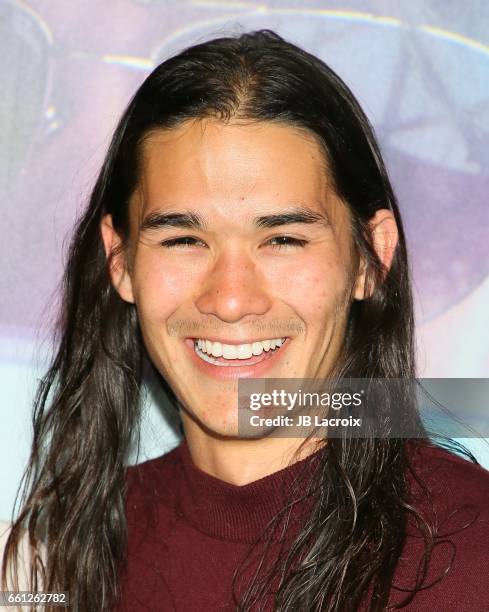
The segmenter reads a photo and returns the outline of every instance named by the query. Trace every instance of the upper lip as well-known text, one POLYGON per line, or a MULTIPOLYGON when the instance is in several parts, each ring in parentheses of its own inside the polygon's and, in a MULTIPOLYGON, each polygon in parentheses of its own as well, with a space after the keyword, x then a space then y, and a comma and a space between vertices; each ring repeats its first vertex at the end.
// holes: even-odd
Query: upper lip
POLYGON ((261 342, 274 339, 282 338, 286 340, 288 338, 285 336, 270 336, 260 339, 254 339, 246 340, 248 339, 241 340, 229 339, 225 339, 205 337, 195 337, 189 338, 194 341, 201 339, 202 340, 207 340, 211 342, 218 342, 222 344, 234 345, 247 344, 252 344, 256 342, 261 342))

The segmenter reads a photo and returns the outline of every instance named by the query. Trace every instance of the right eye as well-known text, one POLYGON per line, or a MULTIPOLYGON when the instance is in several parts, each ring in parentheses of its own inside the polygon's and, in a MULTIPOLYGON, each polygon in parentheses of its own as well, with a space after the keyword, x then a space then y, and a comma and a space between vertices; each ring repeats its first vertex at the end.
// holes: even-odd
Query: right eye
POLYGON ((175 238, 163 241, 160 244, 166 248, 184 247, 190 247, 194 246, 198 243, 204 244, 202 241, 194 237, 188 236, 183 237, 175 238))

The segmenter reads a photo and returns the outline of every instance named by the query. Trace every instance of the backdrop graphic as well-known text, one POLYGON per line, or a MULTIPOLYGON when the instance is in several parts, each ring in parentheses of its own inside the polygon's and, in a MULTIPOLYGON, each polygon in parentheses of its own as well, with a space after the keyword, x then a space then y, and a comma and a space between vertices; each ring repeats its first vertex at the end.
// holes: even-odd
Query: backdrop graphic
MULTIPOLYGON (((3 393, 0 414, 0 452, 2 483, 0 518, 7 519, 29 448, 32 393, 49 351, 49 333, 55 316, 57 288, 72 224, 86 201, 116 121, 139 84, 160 61, 188 45, 220 34, 267 27, 320 56, 347 81, 375 126, 400 203, 408 237, 415 287, 420 374, 429 377, 487 377, 489 373, 488 279, 489 93, 489 4, 484 0, 419 0, 281 1, 253 2, 145 0, 60 0, 0 1, 0 159, 1 223, 0 378, 3 393)), ((162 414, 160 397, 147 402, 140 458, 158 455, 175 445, 179 436, 162 414)), ((487 465, 489 460, 478 440, 469 443, 487 465)))

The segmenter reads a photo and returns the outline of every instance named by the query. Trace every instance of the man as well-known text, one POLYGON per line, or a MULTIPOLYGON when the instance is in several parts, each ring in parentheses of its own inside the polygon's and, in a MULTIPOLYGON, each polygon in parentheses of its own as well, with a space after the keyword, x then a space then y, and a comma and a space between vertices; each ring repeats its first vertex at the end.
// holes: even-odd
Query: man
MULTIPOLYGON (((489 591, 466 587, 485 557, 488 473, 422 440, 307 436, 304 440, 271 434, 270 428, 252 438, 240 435, 237 402, 238 379, 415 378, 412 301, 403 228, 395 197, 368 121, 345 85, 324 63, 267 31, 199 44, 162 63, 141 86, 119 123, 88 207, 75 234, 66 271, 62 334, 58 354, 38 393, 30 491, 6 552, 13 557, 22 524, 28 528, 36 544, 46 543, 45 589, 67 589, 75 610, 330 610, 385 609, 388 604, 405 604, 410 609, 485 610, 489 591), (139 418, 139 395, 144 359, 149 358, 179 408, 185 438, 181 446, 165 456, 127 470, 123 465, 139 418), (455 561, 437 548, 448 534, 457 548, 455 561), (475 515, 452 517, 469 505, 475 515)), ((399 418, 389 402, 379 407, 379 421, 399 418)), ((409 401, 400 412, 420 421, 409 401)))

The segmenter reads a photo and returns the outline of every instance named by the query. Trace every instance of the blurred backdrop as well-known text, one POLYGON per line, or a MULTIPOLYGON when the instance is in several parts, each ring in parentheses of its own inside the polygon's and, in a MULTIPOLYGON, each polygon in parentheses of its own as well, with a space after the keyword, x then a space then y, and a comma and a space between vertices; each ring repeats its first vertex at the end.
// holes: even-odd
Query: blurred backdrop
MULTIPOLYGON (((85 204, 118 117, 141 82, 159 62, 188 45, 214 36, 267 27, 321 57, 346 80, 375 126, 400 203, 408 237, 415 288, 420 375, 428 377, 489 377, 489 258, 488 254, 489 120, 489 3, 485 0, 340 0, 336 1, 290 0, 265 2, 186 0, 32 0, 28 1, 0 0, 0 190, 1 194, 0 357, 0 461, 1 469, 0 519, 9 519, 14 496, 29 451, 32 394, 50 353, 50 333, 56 313, 57 290, 72 225, 85 204)), ((164 399, 150 394, 145 411, 139 460, 165 452, 178 442, 177 427, 164 414, 164 399)), ((484 464, 489 465, 489 457, 480 439, 467 440, 484 464)))

